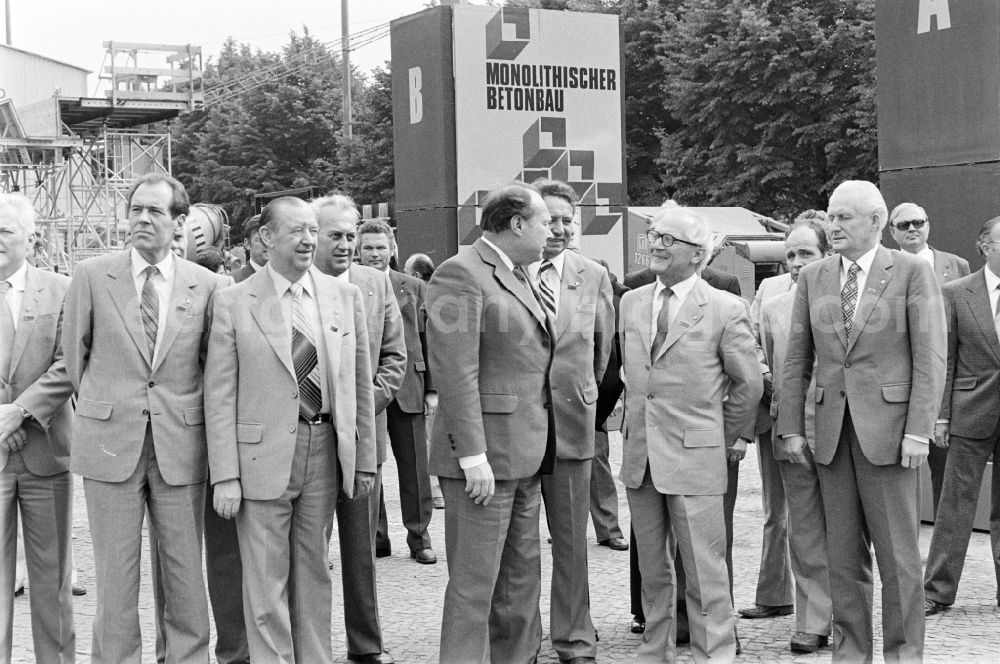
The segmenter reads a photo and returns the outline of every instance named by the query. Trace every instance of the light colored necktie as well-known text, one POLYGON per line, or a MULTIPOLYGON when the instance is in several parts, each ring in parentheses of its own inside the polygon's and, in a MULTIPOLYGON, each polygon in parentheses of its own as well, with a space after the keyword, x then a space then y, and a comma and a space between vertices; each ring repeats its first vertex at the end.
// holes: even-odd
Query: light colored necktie
POLYGON ((301 284, 296 283, 288 287, 292 297, 292 359, 299 387, 300 417, 311 422, 322 409, 322 401, 317 353, 314 341, 313 328, 310 318, 306 313, 303 301, 304 296, 301 284))
POLYGON ((858 274, 862 268, 856 263, 852 263, 848 271, 848 277, 841 291, 841 301, 846 334, 849 340, 853 330, 853 321, 858 294, 858 274))
POLYGON ((538 271, 539 283, 539 298, 546 312, 553 321, 557 316, 557 312, 554 291, 551 282, 551 277, 556 275, 556 271, 554 266, 548 259, 544 259, 541 264, 538 271))
POLYGON ((159 271, 156 266, 149 266, 144 269, 145 279, 143 286, 141 300, 141 315, 148 347, 150 358, 154 357, 157 334, 159 310, 159 297, 152 280, 159 271))
POLYGON ((12 312, 6 295, 12 285, 7 281, 1 281, 0 286, 0 321, 0 379, 6 381, 10 371, 10 364, 15 331, 12 312))
POLYGON ((664 288, 661 292, 662 303, 657 318, 657 331, 651 347, 651 359, 655 359, 667 336, 669 316, 669 301, 674 292, 669 288, 664 288))

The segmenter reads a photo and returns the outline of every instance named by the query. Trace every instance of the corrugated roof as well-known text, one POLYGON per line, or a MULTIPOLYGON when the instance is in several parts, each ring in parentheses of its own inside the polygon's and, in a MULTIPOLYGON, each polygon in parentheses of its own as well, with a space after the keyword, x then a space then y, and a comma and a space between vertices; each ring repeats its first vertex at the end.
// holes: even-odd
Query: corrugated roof
POLYGON ((33 56, 64 66, 69 67, 88 73, 93 73, 89 69, 72 64, 47 56, 22 49, 4 44, 0 44, 0 48, 6 49, 33 56))

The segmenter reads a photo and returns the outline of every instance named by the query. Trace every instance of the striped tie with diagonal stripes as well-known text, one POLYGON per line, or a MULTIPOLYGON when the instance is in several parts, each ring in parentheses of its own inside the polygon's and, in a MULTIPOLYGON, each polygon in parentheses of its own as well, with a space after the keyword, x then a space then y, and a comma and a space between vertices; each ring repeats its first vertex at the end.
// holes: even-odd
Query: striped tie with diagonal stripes
POLYGON ((538 271, 539 291, 539 298, 548 315, 552 320, 556 320, 557 314, 554 291, 550 282, 550 275, 556 275, 555 266, 548 259, 544 259, 541 264, 538 271))
POLYGON ((858 294, 858 274, 862 268, 856 263, 852 263, 848 271, 848 277, 841 291, 842 309, 846 334, 849 340, 853 330, 853 321, 858 294))
POLYGON ((145 279, 142 290, 141 301, 141 317, 151 359, 154 356, 158 325, 159 307, 159 297, 152 280, 159 271, 156 266, 149 266, 144 269, 145 279))
POLYGON ((297 283, 289 287, 292 297, 292 358, 299 390, 300 409, 299 414, 303 420, 313 421, 322 408, 322 398, 317 353, 313 338, 313 327, 302 302, 303 294, 302 286, 297 283))

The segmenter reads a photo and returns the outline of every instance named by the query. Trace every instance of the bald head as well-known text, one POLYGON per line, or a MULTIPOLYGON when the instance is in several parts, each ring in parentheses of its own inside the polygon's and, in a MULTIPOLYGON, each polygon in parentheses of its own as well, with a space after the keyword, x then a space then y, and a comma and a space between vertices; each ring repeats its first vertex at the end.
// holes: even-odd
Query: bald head
POLYGON ((846 181, 835 189, 830 198, 828 210, 830 238, 833 249, 850 260, 855 261, 877 245, 888 216, 884 200, 879 190, 873 183, 865 181, 846 181))

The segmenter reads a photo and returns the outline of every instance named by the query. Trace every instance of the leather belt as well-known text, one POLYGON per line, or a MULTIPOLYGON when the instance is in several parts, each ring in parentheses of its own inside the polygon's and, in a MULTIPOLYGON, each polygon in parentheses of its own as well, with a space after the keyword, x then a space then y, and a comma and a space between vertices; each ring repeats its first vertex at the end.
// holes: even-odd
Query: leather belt
POLYGON ((331 415, 328 413, 320 413, 310 420, 306 420, 299 417, 299 421, 314 425, 331 422, 331 415))

